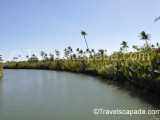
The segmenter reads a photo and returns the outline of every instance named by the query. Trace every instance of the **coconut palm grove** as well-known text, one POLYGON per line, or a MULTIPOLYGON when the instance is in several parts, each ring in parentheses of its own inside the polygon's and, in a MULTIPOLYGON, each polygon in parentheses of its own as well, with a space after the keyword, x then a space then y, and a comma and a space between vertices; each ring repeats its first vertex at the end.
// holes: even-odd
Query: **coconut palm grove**
MULTIPOLYGON (((47 53, 44 51, 40 51, 41 60, 34 54, 30 56, 28 54, 26 57, 27 61, 17 61, 19 56, 13 58, 13 61, 8 61, 4 63, 1 63, 1 67, 5 69, 41 69, 50 70, 67 71, 71 72, 82 73, 97 76, 108 79, 119 82, 119 83, 124 84, 124 83, 134 87, 136 89, 138 89, 145 93, 154 94, 152 95, 160 96, 160 46, 158 42, 156 45, 147 42, 151 40, 151 35, 144 31, 140 32, 139 39, 144 41, 146 43, 142 46, 138 46, 134 45, 133 46, 135 52, 127 52, 128 46, 126 41, 122 41, 120 45, 120 50, 109 55, 106 54, 107 50, 103 49, 99 49, 98 51, 89 48, 86 37, 87 32, 81 30, 81 35, 83 36, 86 46, 86 50, 81 50, 83 49, 78 48, 74 51, 70 46, 64 49, 64 56, 60 57, 61 53, 57 50, 54 51, 54 53, 47 53)), ((2 62, 2 55, 0 59, 2 62)), ((155 21, 158 21, 158 17, 155 21)), ((2 69, 1 72, 2 75, 2 69)))
POLYGON ((124 0, 58 0, 0 0, 0 38, 1 42, 0 53, 0 120, 159 120, 160 118, 160 35, 160 0, 149 1, 141 0, 131 0, 133 1, 124 0))

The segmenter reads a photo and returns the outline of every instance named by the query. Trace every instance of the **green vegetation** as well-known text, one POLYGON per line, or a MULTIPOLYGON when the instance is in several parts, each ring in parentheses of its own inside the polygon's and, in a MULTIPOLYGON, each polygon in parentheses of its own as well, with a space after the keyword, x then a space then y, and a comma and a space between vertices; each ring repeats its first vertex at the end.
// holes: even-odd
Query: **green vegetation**
POLYGON ((148 40, 150 40, 150 34, 146 34, 145 31, 143 31, 141 32, 139 37, 141 37, 141 40, 145 40, 146 42, 146 46, 148 46, 148 40))
MULTIPOLYGON (((120 51, 112 53, 111 55, 107 55, 107 50, 101 49, 100 48, 97 52, 93 49, 89 50, 88 45, 86 41, 87 48, 86 51, 82 50, 78 47, 75 52, 71 47, 68 47, 64 49, 64 57, 60 58, 61 53, 57 50, 55 50, 55 54, 49 53, 51 54, 48 54, 43 51, 40 52, 42 59, 40 61, 34 53, 32 56, 27 56, 27 61, 20 61, 18 62, 14 61, 10 62, 6 62, 3 67, 9 69, 42 69, 66 71, 96 75, 105 78, 120 82, 121 83, 127 83, 142 91, 143 92, 147 92, 155 95, 160 96, 160 49, 159 42, 155 45, 148 44, 147 40, 149 40, 150 36, 149 34, 146 34, 143 30, 140 34, 141 39, 146 41, 146 44, 142 46, 138 46, 134 45, 133 44, 134 52, 126 52, 129 47, 128 48, 127 42, 123 41, 121 44, 120 51)), ((84 34, 83 32, 84 38, 85 38, 86 33, 84 34)))
POLYGON ((1 62, 3 61, 2 56, 1 54, 0 57, 0 76, 4 75, 3 74, 3 71, 1 62))

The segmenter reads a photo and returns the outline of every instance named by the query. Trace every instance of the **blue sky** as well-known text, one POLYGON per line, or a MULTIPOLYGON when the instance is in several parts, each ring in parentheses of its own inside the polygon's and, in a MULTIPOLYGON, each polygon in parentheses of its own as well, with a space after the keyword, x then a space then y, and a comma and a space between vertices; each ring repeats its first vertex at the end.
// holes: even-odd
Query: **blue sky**
POLYGON ((160 16, 160 0, 0 0, 0 44, 1 42, 0 52, 3 56, 4 61, 11 60, 11 52, 15 49, 21 52, 22 59, 24 59, 27 53, 26 50, 32 50, 38 53, 42 50, 49 53, 51 52, 53 53, 55 49, 62 51, 66 47, 70 46, 74 48, 74 49, 79 48, 86 49, 85 43, 82 36, 80 35, 80 31, 84 30, 88 33, 87 37, 88 43, 90 48, 99 49, 106 49, 110 52, 114 51, 119 50, 121 42, 124 40, 127 41, 131 49, 132 45, 143 45, 146 41, 140 41, 138 37, 140 32, 144 30, 151 35, 151 41, 153 44, 157 43, 160 39, 160 21, 156 23, 153 22, 155 18, 160 16))

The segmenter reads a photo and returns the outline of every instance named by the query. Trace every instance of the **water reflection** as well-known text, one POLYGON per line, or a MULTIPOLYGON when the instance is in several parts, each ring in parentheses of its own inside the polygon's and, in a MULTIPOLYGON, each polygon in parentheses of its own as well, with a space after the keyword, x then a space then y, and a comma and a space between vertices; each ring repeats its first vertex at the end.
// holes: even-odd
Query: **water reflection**
POLYGON ((140 97, 141 95, 134 94, 126 87, 121 87, 115 84, 110 81, 106 81, 98 78, 80 74, 75 74, 67 72, 61 72, 41 70, 5 70, 5 75, 0 81, 0 120, 8 119, 9 120, 84 120, 107 120, 141 120, 149 120, 160 117, 159 116, 147 115, 136 115, 132 116, 122 115, 94 115, 92 111, 95 108, 101 108, 113 110, 114 109, 142 109, 146 110, 150 109, 154 110, 155 109, 150 102, 145 101, 140 97))
POLYGON ((155 95, 142 92, 143 91, 134 88, 134 87, 124 83, 123 85, 120 83, 119 83, 116 81, 105 79, 99 78, 97 77, 102 84, 110 85, 111 86, 115 89, 117 89, 117 91, 124 91, 122 92, 126 93, 134 98, 136 98, 138 102, 139 101, 143 102, 147 104, 148 104, 155 109, 160 109, 160 102, 159 100, 160 98, 155 96, 155 95))

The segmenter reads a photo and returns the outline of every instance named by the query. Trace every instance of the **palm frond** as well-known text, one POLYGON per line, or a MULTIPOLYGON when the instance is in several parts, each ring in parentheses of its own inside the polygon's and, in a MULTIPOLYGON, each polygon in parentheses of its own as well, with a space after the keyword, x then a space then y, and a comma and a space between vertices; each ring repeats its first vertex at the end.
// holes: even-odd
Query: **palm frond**
POLYGON ((84 31, 81 31, 81 35, 85 36, 86 35, 88 34, 84 31))
POLYGON ((159 20, 160 20, 160 16, 153 21, 156 22, 159 20))

